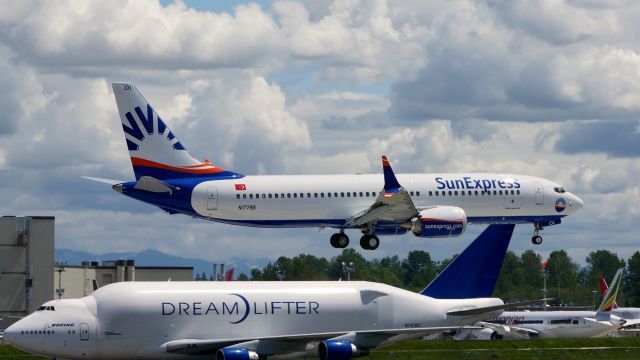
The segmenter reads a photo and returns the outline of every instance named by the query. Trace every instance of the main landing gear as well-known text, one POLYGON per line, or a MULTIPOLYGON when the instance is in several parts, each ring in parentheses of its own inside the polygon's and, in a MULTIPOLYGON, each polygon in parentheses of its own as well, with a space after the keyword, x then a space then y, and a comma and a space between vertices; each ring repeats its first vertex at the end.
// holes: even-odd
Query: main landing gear
POLYGON ((339 231, 341 232, 335 233, 330 237, 330 243, 332 247, 337 248, 345 248, 348 246, 349 242, 349 237, 345 234, 343 230, 339 231))
POLYGON ((368 250, 374 250, 378 248, 380 243, 379 239, 375 234, 371 234, 367 233, 362 236, 360 240, 360 244, 363 249, 368 250))
MULTIPOLYGON (((368 250, 374 250, 378 248, 380 243, 379 238, 375 234, 371 233, 365 233, 360 239, 360 244, 363 249, 368 250)), ((333 234, 330 238, 330 243, 332 247, 337 248, 346 248, 349 243, 349 238, 342 229, 340 232, 333 234)))
POLYGON ((540 245, 543 241, 543 238, 539 235, 539 231, 544 229, 541 223, 536 222, 535 224, 534 222, 534 235, 531 239, 532 243, 536 245, 540 245))

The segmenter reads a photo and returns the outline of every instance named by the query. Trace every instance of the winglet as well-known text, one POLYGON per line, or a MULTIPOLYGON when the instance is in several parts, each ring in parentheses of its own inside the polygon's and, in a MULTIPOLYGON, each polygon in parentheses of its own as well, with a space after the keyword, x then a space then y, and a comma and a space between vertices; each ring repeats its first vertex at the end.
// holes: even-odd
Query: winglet
POLYGON ((622 272, 625 268, 620 268, 616 273, 612 281, 611 285, 608 289, 606 293, 602 302, 597 310, 599 312, 610 312, 614 307, 622 279, 622 272))
POLYGON ((496 284, 505 255, 510 242, 515 224, 493 224, 486 229, 431 282, 420 294, 439 299, 458 299, 491 297, 496 284))
POLYGON ((388 197, 392 196, 394 193, 398 192, 401 187, 394 173, 388 160, 386 155, 382 155, 382 163, 383 167, 384 179, 385 183, 384 184, 385 196, 388 197))

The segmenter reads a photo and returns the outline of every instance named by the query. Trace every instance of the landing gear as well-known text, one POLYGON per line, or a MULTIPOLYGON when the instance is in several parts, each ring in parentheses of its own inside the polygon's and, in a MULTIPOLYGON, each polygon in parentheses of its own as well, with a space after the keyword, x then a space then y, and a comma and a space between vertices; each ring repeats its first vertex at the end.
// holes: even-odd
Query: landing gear
POLYGON ((360 242, 360 244, 363 249, 368 250, 374 250, 378 248, 380 243, 379 238, 374 234, 365 234, 361 237, 360 242))
POLYGON ((345 231, 341 231, 337 233, 334 233, 330 238, 330 243, 332 247, 337 248, 345 248, 348 246, 349 242, 349 237, 343 232, 345 231))
POLYGON ((539 231, 542 230, 543 230, 543 225, 537 222, 535 223, 534 224, 534 235, 531 239, 532 243, 536 245, 540 245, 543 241, 542 237, 540 236, 539 235, 539 231))

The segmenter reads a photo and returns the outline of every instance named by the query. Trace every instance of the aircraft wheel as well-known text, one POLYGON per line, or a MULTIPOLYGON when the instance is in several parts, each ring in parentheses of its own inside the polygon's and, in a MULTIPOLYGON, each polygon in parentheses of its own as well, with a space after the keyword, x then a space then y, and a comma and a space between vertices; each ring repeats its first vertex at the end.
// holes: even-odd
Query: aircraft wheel
POLYGON ((376 235, 372 234, 366 234, 361 237, 360 242, 361 247, 366 250, 374 250, 378 248, 380 243, 379 239, 376 235))
POLYGON ((346 248, 349 244, 349 238, 345 233, 341 232, 340 233, 336 233, 332 235, 330 241, 331 245, 335 248, 346 248))
POLYGON ((536 245, 540 245, 543 241, 542 237, 538 235, 536 235, 531 238, 532 243, 536 245))
POLYGON ((330 242, 331 246, 335 248, 339 248, 340 247, 339 243, 339 239, 341 235, 340 233, 333 233, 330 238, 330 242))

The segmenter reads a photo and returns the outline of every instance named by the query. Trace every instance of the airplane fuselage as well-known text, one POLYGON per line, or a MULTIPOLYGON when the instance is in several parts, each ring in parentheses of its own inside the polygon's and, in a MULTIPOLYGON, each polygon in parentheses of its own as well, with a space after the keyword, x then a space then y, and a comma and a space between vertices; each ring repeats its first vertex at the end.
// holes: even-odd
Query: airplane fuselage
POLYGON ((538 334, 529 337, 548 338, 573 338, 594 337, 603 336, 618 329, 623 320, 615 315, 599 318, 596 312, 592 311, 547 311, 513 312, 507 311, 496 317, 486 321, 490 322, 532 330, 538 334))
MULTIPOLYGON (((248 176, 238 179, 214 180, 193 179, 165 180, 181 189, 170 193, 151 193, 133 189, 134 183, 130 183, 123 193, 132 197, 161 207, 169 211, 188 214, 211 220, 239 225, 263 227, 327 227, 342 228, 350 217, 367 209, 377 198, 383 185, 383 176, 375 174, 357 175, 316 175, 248 176)), ((522 175, 477 173, 465 174, 397 174, 398 179, 410 194, 413 202, 418 209, 441 206, 455 206, 463 209, 470 223, 531 223, 538 222, 546 226, 558 224, 562 218, 575 212, 581 207, 582 201, 571 193, 553 191, 561 186, 546 179, 522 175)), ((395 229, 399 232, 407 230, 392 222, 387 224, 382 223, 379 227, 395 229)))
MULTIPOLYGON (((273 336, 294 336, 302 334, 333 333, 346 333, 358 331, 466 325, 488 316, 500 314, 501 310, 479 316, 451 316, 446 314, 447 310, 502 305, 501 299, 491 298, 453 300, 439 300, 382 284, 355 282, 286 282, 286 287, 280 282, 149 282, 119 283, 106 286, 81 299, 49 301, 41 309, 7 329, 5 336, 9 342, 28 351, 44 355, 76 359, 89 358, 118 359, 133 358, 194 358, 194 355, 171 351, 183 340, 214 340, 234 339, 235 343, 242 343, 237 339, 258 339, 273 336)), ((281 352, 315 354, 305 341, 296 343, 292 341, 281 352)), ((202 358, 212 358, 210 354, 203 354, 202 358)))

